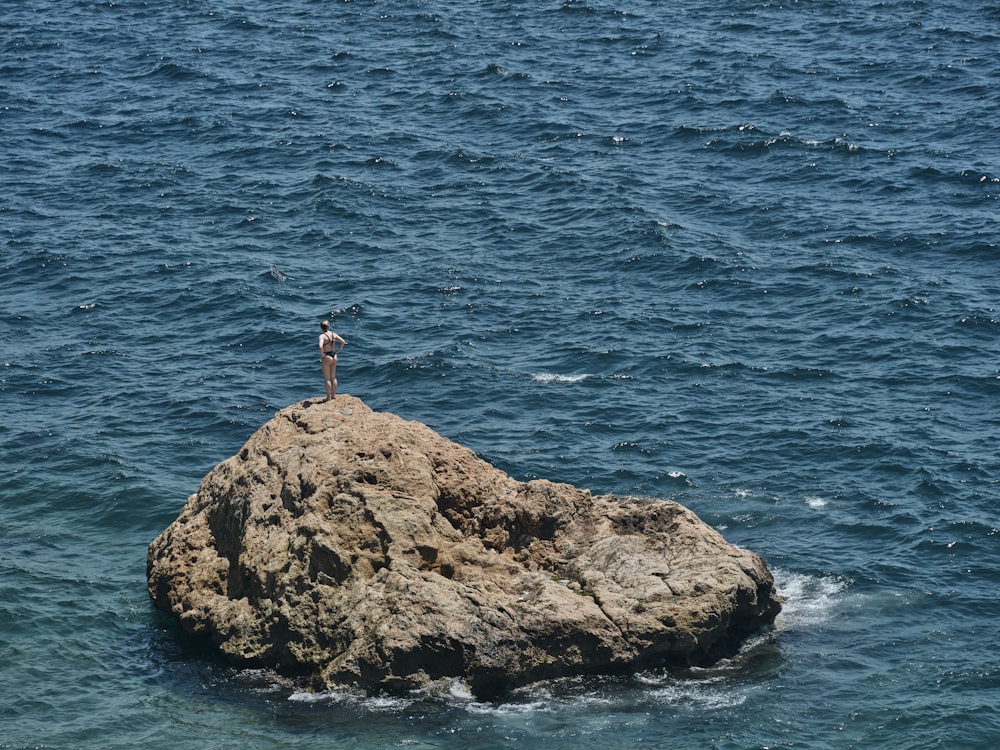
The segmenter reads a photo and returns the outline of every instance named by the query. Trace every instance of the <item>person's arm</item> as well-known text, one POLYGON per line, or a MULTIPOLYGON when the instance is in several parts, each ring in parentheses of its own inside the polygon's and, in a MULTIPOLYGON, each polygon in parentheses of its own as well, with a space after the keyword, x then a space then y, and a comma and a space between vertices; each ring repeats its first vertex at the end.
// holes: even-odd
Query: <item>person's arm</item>
POLYGON ((334 352, 338 354, 342 350, 346 344, 346 340, 339 335, 334 332, 335 341, 339 343, 339 347, 334 352))

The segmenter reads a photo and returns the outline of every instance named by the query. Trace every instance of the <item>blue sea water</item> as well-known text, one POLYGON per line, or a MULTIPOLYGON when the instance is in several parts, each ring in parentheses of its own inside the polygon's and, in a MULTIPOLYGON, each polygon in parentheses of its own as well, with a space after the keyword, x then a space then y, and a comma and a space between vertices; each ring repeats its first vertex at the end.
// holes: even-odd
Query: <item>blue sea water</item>
POLYGON ((397 1, 242 0, 110 1, 0 0, 0 749, 22 748, 663 748, 994 748, 1000 739, 1000 353, 1000 8, 982 0, 705 0, 397 1), (710 669, 536 685, 498 703, 478 702, 461 691, 396 699, 308 693, 224 665, 151 607, 145 589, 145 551, 215 463, 228 457, 279 407, 323 392, 315 342, 322 317, 349 341, 339 367, 341 391, 439 430, 519 479, 544 477, 604 492, 673 498, 768 562, 788 603, 775 629, 754 639, 739 656, 710 669))

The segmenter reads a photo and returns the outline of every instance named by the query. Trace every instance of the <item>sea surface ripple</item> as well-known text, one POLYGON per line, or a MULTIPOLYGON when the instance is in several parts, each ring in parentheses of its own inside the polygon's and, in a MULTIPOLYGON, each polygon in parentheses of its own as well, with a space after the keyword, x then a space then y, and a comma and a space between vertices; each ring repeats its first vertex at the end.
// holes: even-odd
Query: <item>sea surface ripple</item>
POLYGON ((999 738, 1000 414, 998 202, 1000 187, 1000 9, 982 0, 738 0, 729 3, 580 0, 522 3, 415 0, 180 2, 0 2, 0 459, 5 480, 0 491, 0 748, 610 748, 984 748, 999 738), (732 541, 764 555, 788 601, 780 622, 733 659, 710 669, 538 685, 495 705, 477 702, 461 690, 397 699, 306 693, 259 673, 232 670, 152 609, 145 591, 145 546, 170 523, 211 466, 233 454, 281 406, 323 393, 314 344, 323 317, 350 342, 339 364, 340 388, 378 408, 426 423, 520 479, 544 477, 604 492, 672 498, 690 507, 732 541))

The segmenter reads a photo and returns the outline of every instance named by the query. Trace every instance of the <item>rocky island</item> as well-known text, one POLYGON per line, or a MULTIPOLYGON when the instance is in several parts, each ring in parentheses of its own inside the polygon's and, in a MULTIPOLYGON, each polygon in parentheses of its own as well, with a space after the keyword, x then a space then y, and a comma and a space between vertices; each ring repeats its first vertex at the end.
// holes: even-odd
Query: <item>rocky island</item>
POLYGON ((186 631, 207 636, 236 665, 267 668, 304 679, 314 690, 354 686, 371 693, 410 691, 440 680, 460 679, 477 697, 489 697, 530 682, 557 677, 708 664, 735 653, 748 635, 772 623, 781 606, 769 571, 758 555, 730 544, 688 510, 673 501, 604 495, 544 480, 520 482, 422 424, 370 409, 360 399, 341 394, 333 402, 303 401, 281 410, 252 436, 238 454, 220 463, 206 476, 177 519, 148 547, 148 591, 157 607, 176 616, 186 631))

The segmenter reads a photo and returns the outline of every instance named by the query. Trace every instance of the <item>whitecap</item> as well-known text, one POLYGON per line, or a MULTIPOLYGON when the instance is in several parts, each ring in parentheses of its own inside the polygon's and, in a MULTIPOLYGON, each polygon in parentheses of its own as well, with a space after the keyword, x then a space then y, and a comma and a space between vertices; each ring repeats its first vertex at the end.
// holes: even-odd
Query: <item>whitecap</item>
POLYGON ((296 691, 288 696, 288 701, 307 703, 312 703, 332 700, 336 699, 333 693, 325 692, 296 691))
POLYGON ((289 280, 289 276, 276 267, 272 266, 268 273, 269 278, 280 283, 283 283, 289 280))
POLYGON ((713 689, 697 682, 685 683, 680 682, 676 684, 654 690, 651 695, 659 700, 676 705, 684 705, 702 709, 726 709, 741 705, 746 701, 746 696, 731 690, 719 689, 713 689))
POLYGON ((453 698, 465 701, 470 701, 474 699, 474 696, 469 688, 465 683, 458 680, 454 680, 449 687, 448 694, 453 698))
POLYGON ((649 693, 652 697, 662 702, 677 706, 686 706, 698 709, 714 709, 727 708, 740 705, 746 701, 747 695, 736 690, 726 676, 717 673, 717 669, 701 670, 694 668, 691 674, 704 673, 696 677, 680 678, 669 673, 641 673, 636 676, 636 681, 652 688, 649 693))
POLYGON ((805 496, 804 501, 808 507, 816 509, 824 508, 828 505, 828 501, 822 497, 814 496, 805 496))
POLYGON ((288 700, 293 702, 310 703, 342 704, 362 707, 367 710, 377 712, 392 712, 408 709, 419 697, 379 695, 375 696, 367 696, 360 692, 345 689, 315 692, 303 690, 297 690, 288 695, 288 700))
POLYGON ((557 382, 560 383, 576 383, 594 377, 592 374, 567 375, 552 373, 535 373, 530 376, 538 382, 547 383, 557 382))
POLYGON ((831 576, 814 576, 775 569, 773 571, 777 593, 785 599, 781 613, 775 626, 782 629, 811 626, 829 620, 840 603, 848 584, 845 580, 831 576))
POLYGON ((465 708, 469 713, 483 715, 516 714, 544 713, 553 711, 556 707, 553 701, 538 698, 517 702, 491 703, 472 701, 465 708))

